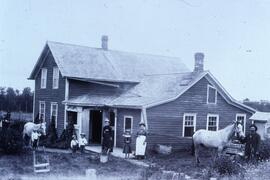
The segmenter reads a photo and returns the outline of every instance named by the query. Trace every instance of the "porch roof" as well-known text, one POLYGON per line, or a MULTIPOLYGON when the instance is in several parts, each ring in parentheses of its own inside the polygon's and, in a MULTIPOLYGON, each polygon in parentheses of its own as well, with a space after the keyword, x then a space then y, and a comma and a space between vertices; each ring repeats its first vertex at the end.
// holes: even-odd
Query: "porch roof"
POLYGON ((253 120, 265 122, 270 121, 270 112, 260 112, 258 111, 249 118, 252 120, 253 120))

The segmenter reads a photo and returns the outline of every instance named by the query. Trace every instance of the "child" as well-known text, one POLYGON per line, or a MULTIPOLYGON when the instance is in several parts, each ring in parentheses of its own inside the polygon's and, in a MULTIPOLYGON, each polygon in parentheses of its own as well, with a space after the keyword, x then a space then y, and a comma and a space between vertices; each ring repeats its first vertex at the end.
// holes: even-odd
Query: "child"
POLYGON ((125 158, 129 158, 129 154, 132 153, 131 146, 131 135, 130 130, 125 130, 127 131, 123 134, 124 138, 124 142, 123 153, 125 153, 125 158))
POLYGON ((70 146, 73 154, 74 153, 75 153, 78 147, 78 142, 75 135, 73 135, 72 138, 70 146))
POLYGON ((39 135, 40 136, 41 136, 40 132, 39 134, 37 130, 34 130, 31 135, 32 146, 34 150, 36 150, 38 146, 39 135))
POLYGON ((84 154, 85 145, 87 145, 87 139, 85 138, 85 134, 83 133, 79 134, 81 135, 81 138, 79 140, 79 146, 82 154, 83 152, 84 154))

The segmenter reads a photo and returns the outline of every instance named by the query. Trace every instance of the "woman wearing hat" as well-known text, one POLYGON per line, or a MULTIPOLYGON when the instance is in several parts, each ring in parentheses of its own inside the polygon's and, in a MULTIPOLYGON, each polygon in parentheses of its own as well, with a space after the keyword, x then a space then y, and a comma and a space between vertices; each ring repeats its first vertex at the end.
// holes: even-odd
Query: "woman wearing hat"
POLYGON ((257 127, 253 124, 249 127, 250 129, 250 134, 246 136, 243 140, 243 141, 245 144, 245 156, 247 161, 255 162, 256 161, 256 157, 258 154, 258 149, 260 142, 261 139, 259 134, 255 131, 257 131, 257 127))
POLYGON ((102 151, 108 152, 109 149, 109 152, 113 152, 113 132, 111 126, 110 128, 110 123, 109 119, 106 118, 105 120, 105 124, 103 128, 103 132, 102 135, 103 139, 102 144, 102 151))
POLYGON ((137 159, 144 159, 145 157, 146 143, 147 145, 146 140, 147 132, 145 128, 145 124, 144 122, 140 122, 139 124, 140 128, 137 133, 136 144, 136 149, 135 154, 137 159))

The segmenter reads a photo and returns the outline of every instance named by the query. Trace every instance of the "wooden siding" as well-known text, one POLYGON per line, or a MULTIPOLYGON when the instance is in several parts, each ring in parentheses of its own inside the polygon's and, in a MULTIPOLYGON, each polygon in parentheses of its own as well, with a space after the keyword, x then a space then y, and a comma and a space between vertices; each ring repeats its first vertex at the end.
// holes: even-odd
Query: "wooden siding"
POLYGON ((42 66, 42 68, 47 68, 47 82, 46 89, 42 89, 40 88, 41 78, 41 72, 40 70, 35 80, 35 100, 34 117, 36 117, 39 112, 39 101, 45 101, 46 105, 45 112, 45 119, 47 123, 48 126, 50 122, 50 118, 51 102, 57 102, 58 104, 57 130, 58 136, 60 136, 64 128, 64 106, 62 103, 65 97, 65 78, 62 77, 61 72, 59 75, 59 85, 58 89, 53 89, 52 87, 53 73, 53 67, 57 66, 51 53, 50 51, 47 57, 42 66))
POLYGON ((116 146, 119 147, 123 147, 124 143, 123 135, 124 131, 124 116, 131 116, 133 117, 132 140, 132 150, 135 150, 135 148, 136 134, 139 129, 139 124, 141 120, 141 110, 131 109, 117 109, 117 127, 116 138, 117 136, 116 142, 116 146))
POLYGON ((188 149, 191 145, 192 139, 187 137, 182 137, 183 123, 183 117, 184 113, 196 113, 196 130, 201 129, 206 129, 207 118, 207 114, 219 114, 219 129, 222 129, 236 119, 236 114, 241 113, 246 114, 247 120, 246 128, 252 123, 248 120, 252 113, 250 113, 231 105, 227 103, 219 93, 217 93, 217 104, 207 104, 207 85, 210 84, 204 77, 192 87, 175 101, 171 102, 147 109, 147 115, 149 130, 149 134, 148 141, 150 146, 157 144, 165 144, 172 145, 176 149, 188 149))

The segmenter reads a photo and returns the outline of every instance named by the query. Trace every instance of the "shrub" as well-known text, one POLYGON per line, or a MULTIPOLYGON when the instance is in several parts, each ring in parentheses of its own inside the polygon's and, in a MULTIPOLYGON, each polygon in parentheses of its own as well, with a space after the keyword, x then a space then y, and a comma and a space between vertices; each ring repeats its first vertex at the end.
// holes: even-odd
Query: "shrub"
POLYGON ((69 122, 66 129, 64 129, 60 137, 57 141, 56 147, 58 148, 65 149, 69 148, 70 147, 70 143, 72 139, 72 137, 75 133, 74 127, 74 123, 70 122, 69 122))
POLYGON ((230 160, 232 159, 227 157, 229 156, 221 156, 216 159, 213 166, 213 169, 217 172, 222 175, 229 175, 240 174, 245 172, 245 170, 240 162, 235 160, 230 160))
POLYGON ((259 159, 262 160, 266 160, 270 158, 270 139, 266 139, 268 140, 261 141, 259 148, 259 159))
POLYGON ((57 132, 55 126, 55 116, 52 116, 50 126, 49 124, 48 132, 46 140, 46 145, 50 147, 50 146, 54 146, 55 142, 56 144, 57 137, 58 139, 57 132))
POLYGON ((23 144, 22 133, 18 131, 17 130, 12 128, 8 128, 7 130, 3 130, 1 133, 1 144, 3 149, 5 153, 9 154, 13 154, 21 152, 23 148, 23 144))

